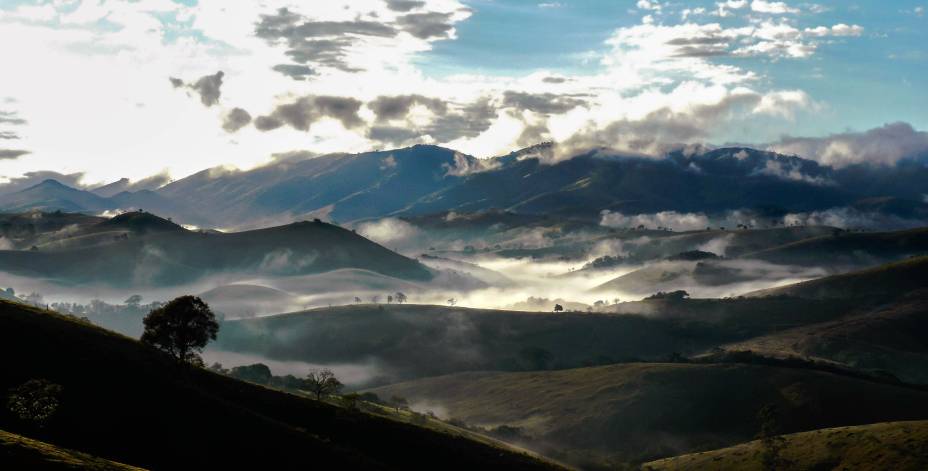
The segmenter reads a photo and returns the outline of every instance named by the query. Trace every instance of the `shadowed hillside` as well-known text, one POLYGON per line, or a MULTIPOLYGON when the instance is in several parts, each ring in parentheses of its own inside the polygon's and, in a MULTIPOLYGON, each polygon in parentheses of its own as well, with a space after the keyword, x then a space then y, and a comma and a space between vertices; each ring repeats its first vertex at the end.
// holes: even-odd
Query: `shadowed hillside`
POLYGON ((490 310, 424 305, 356 305, 317 309, 289 314, 225 322, 214 349, 260 355, 271 359, 326 364, 367 364, 374 360, 383 377, 374 379, 375 383, 465 371, 496 370, 512 371, 575 367, 637 360, 662 360, 674 353, 695 354, 723 344, 781 330, 783 325, 804 325, 839 318, 849 308, 839 302, 824 302, 789 299, 757 299, 753 300, 687 300, 680 302, 658 300, 609 306, 622 310, 621 314, 543 313, 490 310))
MULTIPOLYGON (((783 463, 779 469, 791 471, 829 469, 873 469, 903 471, 916 471, 928 469, 928 421, 881 423, 869 425, 831 428, 782 436, 784 442, 781 456, 783 463)), ((728 470, 760 471, 764 469, 762 462, 763 448, 759 440, 723 449, 685 455, 647 463, 642 467, 646 471, 683 471, 728 470)))
POLYGON ((396 394, 424 407, 440 408, 449 416, 473 425, 488 426, 506 425, 521 428, 525 445, 566 462, 592 469, 614 466, 622 462, 640 462, 678 454, 727 446, 752 439, 760 428, 755 416, 768 403, 777 406, 779 424, 786 433, 830 427, 887 421, 928 418, 928 391, 881 383, 809 369, 736 364, 631 364, 546 372, 510 373, 467 373, 426 379, 379 388, 372 391, 385 398, 396 394))
POLYGON ((0 429, 30 436, 53 445, 151 469, 305 469, 327 463, 343 469, 420 469, 438 467, 452 469, 474 469, 496 467, 511 469, 543 469, 552 467, 531 457, 473 441, 451 433, 440 433, 231 379, 205 370, 181 368, 163 354, 136 341, 65 317, 0 301, 0 354, 9 359, 0 378, 0 389, 5 391, 32 378, 42 378, 62 386, 59 409, 43 430, 31 430, 4 411, 0 416, 0 429))

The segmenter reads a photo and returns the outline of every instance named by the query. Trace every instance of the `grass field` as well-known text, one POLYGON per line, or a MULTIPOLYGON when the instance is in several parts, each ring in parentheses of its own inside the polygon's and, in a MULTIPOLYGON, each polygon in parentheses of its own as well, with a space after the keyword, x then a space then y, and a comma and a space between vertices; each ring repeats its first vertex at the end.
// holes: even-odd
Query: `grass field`
MULTIPOLYGON (((782 465, 778 468, 785 471, 818 470, 874 470, 919 471, 928 469, 928 421, 909 421, 824 429, 783 436, 782 465)), ((759 440, 723 449, 680 456, 647 463, 641 468, 646 471, 691 471, 730 470, 763 471, 762 460, 763 446, 759 440)))

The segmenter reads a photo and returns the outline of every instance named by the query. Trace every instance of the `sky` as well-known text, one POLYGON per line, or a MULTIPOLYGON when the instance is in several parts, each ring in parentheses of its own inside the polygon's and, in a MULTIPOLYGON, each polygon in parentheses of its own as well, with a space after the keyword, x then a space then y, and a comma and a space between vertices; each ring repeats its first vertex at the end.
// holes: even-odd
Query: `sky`
POLYGON ((0 0, 0 183, 55 174, 69 184, 93 185, 123 178, 161 182, 218 166, 247 169, 302 150, 305 155, 396 148, 419 143, 440 144, 477 157, 492 157, 543 141, 557 141, 561 159, 595 146, 654 157, 681 145, 746 144, 799 155, 835 166, 861 162, 890 165, 909 155, 928 152, 928 3, 923 0, 817 2, 745 0, 706 1, 592 0, 331 0, 319 1, 137 0, 0 0))

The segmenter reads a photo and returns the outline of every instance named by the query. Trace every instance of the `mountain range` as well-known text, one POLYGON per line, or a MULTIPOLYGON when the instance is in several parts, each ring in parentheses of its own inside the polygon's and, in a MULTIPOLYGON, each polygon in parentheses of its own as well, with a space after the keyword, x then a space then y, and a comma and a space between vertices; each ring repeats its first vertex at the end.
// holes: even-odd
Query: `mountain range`
POLYGON ((479 159, 445 148, 427 145, 357 154, 333 154, 315 157, 298 153, 281 157, 267 165, 245 171, 207 169, 155 189, 113 192, 130 187, 122 180, 92 191, 72 188, 51 179, 14 193, 0 194, 0 211, 19 212, 34 209, 94 213, 142 208, 171 217, 183 223, 211 227, 256 227, 313 217, 342 222, 397 216, 411 217, 449 211, 464 213, 500 209, 528 215, 568 216, 596 221, 604 210, 629 214, 652 213, 664 211, 716 213, 746 209, 773 216, 846 207, 905 219, 928 220, 928 168, 923 161, 905 161, 893 166, 857 165, 835 169, 806 159, 741 147, 717 149, 699 153, 677 151, 660 158, 623 155, 599 150, 556 161, 551 144, 542 144, 499 157, 479 159))

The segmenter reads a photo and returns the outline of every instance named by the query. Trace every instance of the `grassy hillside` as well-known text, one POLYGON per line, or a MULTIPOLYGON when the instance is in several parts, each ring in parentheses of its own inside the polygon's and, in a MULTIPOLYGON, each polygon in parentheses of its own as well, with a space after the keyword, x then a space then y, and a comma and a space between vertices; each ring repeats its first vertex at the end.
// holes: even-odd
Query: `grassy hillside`
POLYGON ((544 469, 552 466, 520 453, 470 440, 461 434, 441 433, 246 383, 203 370, 180 368, 164 355, 133 340, 64 317, 0 301, 0 355, 6 359, 0 381, 1 392, 35 378, 44 378, 63 387, 59 409, 44 429, 36 430, 14 418, 4 409, 0 414, 0 429, 29 436, 51 444, 150 469, 306 469, 326 462, 345 469, 420 469, 436 467, 454 469, 504 468, 509 469, 544 469))
POLYGON ((885 384, 815 370, 738 364, 628 364, 558 371, 517 373, 467 373, 419 380, 374 389, 380 397, 403 396, 412 403, 435 408, 466 423, 485 426, 507 425, 523 429, 525 445, 567 462, 589 468, 604 468, 624 462, 636 463, 679 454, 722 447, 752 439, 760 427, 755 417, 763 405, 774 404, 779 410, 778 421, 785 432, 888 421, 928 418, 928 391, 885 384))
POLYGON ((789 296, 814 299, 866 298, 871 304, 901 296, 911 291, 924 288, 928 279, 928 255, 887 264, 864 270, 812 280, 792 285, 749 293, 748 297, 789 296))
MULTIPOLYGON (((785 471, 840 469, 862 469, 908 471, 928 470, 928 421, 882 423, 869 425, 831 428, 783 436, 784 446, 781 456, 785 461, 781 469, 785 471)), ((694 471, 729 470, 760 471, 764 469, 761 461, 762 447, 759 440, 719 450, 692 454, 646 463, 642 468, 647 471, 694 471)))
POLYGON ((744 255, 743 257, 757 259, 779 264, 811 266, 820 266, 826 262, 828 266, 837 267, 847 266, 852 267, 872 266, 897 260, 914 255, 928 255, 928 227, 903 231, 875 233, 854 233, 840 232, 804 240, 744 255))
POLYGON ((912 293, 897 301, 870 309, 859 310, 840 319, 790 329, 727 345, 723 348, 738 351, 749 350, 769 356, 795 356, 840 363, 852 368, 863 370, 887 372, 906 382, 928 384, 928 343, 925 339, 928 331, 928 291, 923 290, 912 293))
POLYGON ((9 469, 50 470, 80 470, 103 471, 129 471, 143 469, 95 457, 88 454, 62 448, 15 434, 0 430, 0 463, 9 469))
POLYGON ((102 245, 96 243, 76 248, 57 248, 53 246, 27 251, 0 251, 0 266, 5 271, 20 275, 49 279, 68 284, 103 283, 118 286, 174 286, 195 281, 205 276, 223 274, 276 275, 297 275, 319 273, 344 268, 357 268, 405 279, 428 280, 433 276, 426 267, 340 227, 320 222, 303 222, 260 230, 232 233, 208 233, 188 231, 170 222, 147 213, 132 213, 131 217, 123 215, 84 230, 76 237, 94 237, 103 233, 110 242, 102 245))
POLYGON ((716 346, 780 330, 786 325, 790 326, 821 322, 843 316, 848 306, 840 302, 793 299, 726 300, 689 300, 678 302, 658 300, 609 306, 621 310, 621 314, 539 313, 424 305, 354 305, 316 309, 288 314, 225 322, 215 349, 256 354, 272 359, 329 364, 368 364, 374 360, 382 376, 378 383, 466 371, 489 370, 531 370, 549 368, 571 368, 624 361, 665 359, 673 353, 696 354, 716 346))

